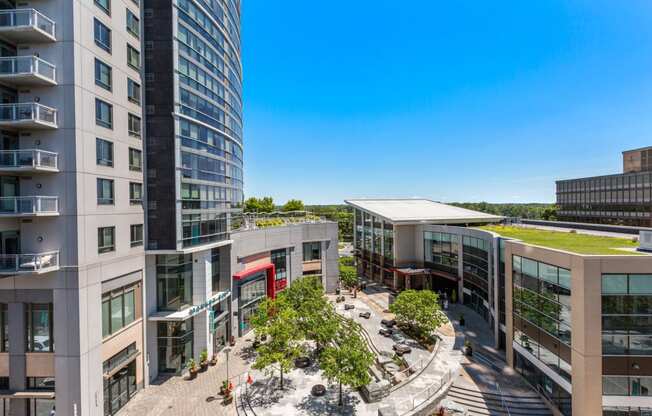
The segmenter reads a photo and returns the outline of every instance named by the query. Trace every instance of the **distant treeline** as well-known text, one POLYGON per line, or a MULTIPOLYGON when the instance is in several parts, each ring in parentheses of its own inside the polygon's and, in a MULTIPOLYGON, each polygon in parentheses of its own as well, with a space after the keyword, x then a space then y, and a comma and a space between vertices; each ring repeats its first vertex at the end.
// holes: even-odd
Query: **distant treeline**
POLYGON ((337 222, 339 231, 339 240, 345 242, 353 242, 353 211, 350 206, 341 204, 336 205, 306 205, 306 210, 321 217, 337 222))
POLYGON ((516 217, 530 219, 556 220, 556 207, 554 204, 538 203, 493 203, 483 202, 471 203, 465 202, 461 203, 455 202, 449 204, 456 206, 486 213, 508 217, 516 217))

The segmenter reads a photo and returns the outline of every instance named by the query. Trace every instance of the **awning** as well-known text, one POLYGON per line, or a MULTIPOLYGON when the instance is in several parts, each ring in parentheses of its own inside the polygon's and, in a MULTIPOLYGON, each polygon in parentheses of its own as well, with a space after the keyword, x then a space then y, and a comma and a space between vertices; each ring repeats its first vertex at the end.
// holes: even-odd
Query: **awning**
POLYGON ((394 271, 404 275, 417 275, 430 274, 430 269, 420 268, 411 268, 407 267, 409 268, 395 268, 394 271))
POLYGON ((125 358, 125 359, 112 369, 109 371, 103 374, 103 379, 108 379, 117 373, 128 365, 132 362, 141 354, 140 351, 137 350, 125 358))
POLYGON ((55 399, 55 391, 4 391, 0 391, 0 398, 7 399, 30 399, 34 398, 39 399, 55 399))
POLYGON ((266 263, 247 269, 241 271, 234 274, 233 277, 236 280, 242 280, 247 277, 251 275, 259 272, 266 271, 274 267, 273 263, 269 262, 271 263, 266 263))

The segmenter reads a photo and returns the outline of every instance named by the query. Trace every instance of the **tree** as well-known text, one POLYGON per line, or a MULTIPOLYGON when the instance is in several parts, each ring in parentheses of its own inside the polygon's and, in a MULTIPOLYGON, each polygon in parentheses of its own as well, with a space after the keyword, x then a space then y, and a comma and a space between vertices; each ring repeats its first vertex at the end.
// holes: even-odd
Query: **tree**
POLYGON ((555 207, 548 207, 543 210, 541 214, 541 218, 544 220, 551 221, 556 221, 557 219, 557 208, 555 207))
POLYGON ((331 342, 335 336, 339 327, 339 322, 335 317, 335 312, 332 305, 326 297, 320 280, 315 277, 307 276, 296 281, 278 296, 285 297, 288 303, 298 314, 298 326, 303 336, 316 342, 318 348, 331 342))
POLYGON ((353 257, 349 256, 345 257, 341 257, 339 258, 339 262, 340 266, 348 266, 352 267, 355 266, 355 261, 353 257))
POLYGON ((302 338, 298 323, 298 314, 291 306, 285 297, 280 296, 275 299, 267 298, 261 303, 257 312, 252 319, 252 325, 257 337, 265 338, 265 342, 261 343, 256 350, 258 354, 252 367, 261 370, 265 369, 277 363, 280 370, 280 388, 283 389, 283 374, 291 370, 295 360, 304 352, 300 343, 302 338))
POLYGON ((261 198, 251 197, 246 199, 244 203, 244 212, 266 213, 274 212, 275 208, 272 197, 263 197, 261 198))
POLYGON ((398 295, 395 300, 390 306, 390 311, 396 315, 396 319, 399 324, 406 325, 417 332, 420 336, 428 336, 433 332, 441 325, 448 320, 439 308, 438 295, 429 290, 405 290, 398 295))
POLYGON ((331 382, 336 381, 339 385, 339 404, 341 407, 343 403, 342 390, 342 385, 346 385, 354 388, 358 388, 369 383, 371 380, 369 373, 369 367, 374 363, 374 355, 369 351, 365 342, 359 335, 360 330, 353 321, 348 320, 340 328, 336 341, 325 348, 320 358, 320 366, 323 371, 324 376, 331 382))
POLYGON ((340 281, 342 285, 346 288, 351 290, 357 287, 358 283, 358 278, 357 271, 355 267, 351 266, 340 265, 339 269, 340 281))
POLYGON ((283 205, 282 210, 282 211, 286 212, 293 211, 305 211, 305 207, 303 202, 300 200, 294 199, 290 199, 283 205))

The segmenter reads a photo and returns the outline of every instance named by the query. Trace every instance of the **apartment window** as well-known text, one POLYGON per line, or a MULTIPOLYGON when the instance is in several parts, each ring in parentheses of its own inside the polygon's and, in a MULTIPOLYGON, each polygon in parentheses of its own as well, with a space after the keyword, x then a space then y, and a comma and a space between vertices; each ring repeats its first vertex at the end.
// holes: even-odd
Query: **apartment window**
POLYGON ((129 149, 129 169, 133 171, 142 171, 142 154, 141 150, 130 148, 129 149))
POLYGON ((55 391, 55 379, 52 377, 26 377, 26 386, 28 390, 55 391))
POLYGON ((111 167, 113 166, 113 143, 96 137, 96 156, 97 164, 99 165, 111 167))
POLYGON ((50 302, 49 304, 26 304, 26 320, 27 324, 26 328, 27 348, 27 352, 54 352, 53 325, 53 307, 50 302))
POLYGON ((97 178, 97 203, 100 205, 110 205, 114 204, 114 181, 109 179, 97 178))
POLYGON ((275 276, 276 280, 287 279, 287 249, 280 249, 271 251, 270 255, 271 261, 275 267, 275 276))
POLYGON ((95 102, 96 118, 96 124, 100 126, 112 129, 113 125, 112 123, 113 119, 113 106, 106 102, 96 98, 95 102))
POLYGON ((128 116, 128 131, 129 135, 137 137, 141 137, 141 118, 133 114, 129 113, 128 116))
POLYGON ((138 284, 132 284, 103 294, 102 299, 102 333, 104 337, 114 334, 137 319, 136 312, 136 304, 138 284))
POLYGON ((135 183, 131 182, 133 183, 129 183, 129 189, 130 203, 133 204, 142 204, 142 184, 140 183, 135 183))
POLYGON ((95 84, 107 90, 111 91, 112 87, 112 68, 100 60, 96 58, 95 61, 95 84))
POLYGON ((128 85, 128 100, 137 104, 140 105, 141 97, 141 85, 129 78, 127 79, 128 85))
POLYGON ((97 6, 107 14, 110 15, 111 9, 111 4, 110 0, 95 0, 94 2, 96 6, 97 6))
POLYGON ((108 252, 115 251, 115 227, 102 227, 98 228, 98 253, 102 254, 108 252))
POLYGON ((139 20, 134 13, 133 13, 128 9, 126 9, 126 28, 128 32, 137 38, 139 38, 140 34, 139 29, 140 29, 139 24, 139 20))
POLYGON ((140 55, 139 51, 135 49, 135 48, 128 44, 127 47, 127 61, 128 65, 137 70, 140 70, 140 55))
POLYGON ((97 19, 94 19, 94 37, 96 45, 111 54, 111 30, 97 19))
POLYGON ((310 242, 303 244, 303 262, 307 261, 320 260, 321 258, 321 242, 310 242))
POLYGON ((0 334, 0 352, 9 352, 9 345, 8 322, 8 304, 4 303, 0 305, 0 325, 1 329, 0 334))
POLYGON ((131 247, 142 246, 143 244, 143 224, 134 224, 130 226, 130 241, 131 247))

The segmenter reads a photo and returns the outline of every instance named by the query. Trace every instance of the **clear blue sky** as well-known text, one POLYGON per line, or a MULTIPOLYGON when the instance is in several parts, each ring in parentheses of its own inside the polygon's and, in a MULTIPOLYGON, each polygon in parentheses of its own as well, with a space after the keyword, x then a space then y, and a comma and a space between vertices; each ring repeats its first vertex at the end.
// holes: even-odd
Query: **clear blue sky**
POLYGON ((330 0, 243 0, 242 20, 245 103, 245 196, 271 195, 279 204, 292 197, 311 203, 338 203, 348 197, 429 197, 440 201, 554 202, 554 181, 558 179, 620 172, 622 149, 652 145, 652 0, 440 1, 330 0))

